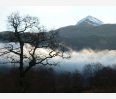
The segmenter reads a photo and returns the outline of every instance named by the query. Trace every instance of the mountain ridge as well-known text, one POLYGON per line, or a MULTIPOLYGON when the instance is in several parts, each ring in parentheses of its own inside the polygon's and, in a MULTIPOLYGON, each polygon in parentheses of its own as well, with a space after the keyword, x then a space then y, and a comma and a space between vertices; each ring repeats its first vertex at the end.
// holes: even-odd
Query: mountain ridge
POLYGON ((62 41, 68 46, 75 50, 79 50, 85 48, 89 48, 102 50, 107 49, 112 49, 116 50, 116 24, 101 24, 103 25, 95 26, 81 26, 71 25, 57 29, 56 31, 60 32, 59 33, 59 37, 60 35, 61 41, 62 41))

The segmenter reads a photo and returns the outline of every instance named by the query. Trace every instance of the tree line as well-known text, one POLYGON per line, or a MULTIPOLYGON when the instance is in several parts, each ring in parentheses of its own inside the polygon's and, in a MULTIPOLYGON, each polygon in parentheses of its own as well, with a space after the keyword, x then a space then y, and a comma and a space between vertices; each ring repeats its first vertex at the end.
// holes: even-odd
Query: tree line
MULTIPOLYGON (((77 70, 74 71, 76 72, 66 72, 58 73, 51 67, 46 67, 40 66, 37 68, 36 69, 32 68, 23 79, 23 92, 28 93, 89 93, 107 93, 116 92, 116 69, 115 65, 114 67, 107 66, 107 67, 101 64, 97 64, 93 63, 95 64, 90 64, 85 66, 82 73, 81 73, 77 70)), ((18 73, 18 68, 8 68, 10 69, 5 69, 3 72, 1 68, 0 71, 0 92, 21 92, 19 82, 20 77, 18 73)))

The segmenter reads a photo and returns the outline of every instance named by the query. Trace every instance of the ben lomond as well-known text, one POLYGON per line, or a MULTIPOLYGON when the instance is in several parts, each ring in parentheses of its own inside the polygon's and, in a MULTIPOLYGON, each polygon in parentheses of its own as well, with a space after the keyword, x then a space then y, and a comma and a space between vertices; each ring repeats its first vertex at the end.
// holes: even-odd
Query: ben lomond
POLYGON ((84 18, 78 22, 77 23, 76 25, 72 25, 60 28, 56 31, 58 31, 62 41, 66 43, 65 44, 69 46, 73 49, 75 50, 79 50, 85 48, 100 49, 98 50, 107 49, 116 49, 116 24, 104 24, 103 22, 96 18, 91 16, 88 16, 84 18))

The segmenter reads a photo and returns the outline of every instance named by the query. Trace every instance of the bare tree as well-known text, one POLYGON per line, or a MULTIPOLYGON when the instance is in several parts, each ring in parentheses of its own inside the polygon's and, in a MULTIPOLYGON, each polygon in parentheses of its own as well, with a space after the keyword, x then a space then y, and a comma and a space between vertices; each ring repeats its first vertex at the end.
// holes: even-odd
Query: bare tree
POLYGON ((58 56, 64 58, 68 58, 71 56, 69 55, 67 56, 64 52, 66 51, 66 47, 61 43, 60 44, 57 37, 57 33, 54 31, 52 31, 46 32, 44 28, 40 26, 39 19, 36 17, 27 16, 23 17, 20 16, 19 13, 12 13, 12 14, 8 16, 8 24, 9 28, 13 34, 11 38, 13 40, 17 42, 18 43, 18 47, 14 47, 13 44, 9 44, 9 46, 5 48, 4 52, 2 52, 0 56, 5 55, 11 59, 12 59, 12 63, 13 62, 19 63, 20 77, 21 78, 23 78, 26 73, 27 72, 33 67, 37 65, 37 64, 44 65, 56 65, 56 63, 50 61, 51 58, 58 56), (7 55, 8 53, 12 53, 18 57, 20 58, 18 59, 14 58, 7 55), (14 35, 16 36, 13 36, 14 35))
POLYGON ((38 18, 34 17, 27 16, 25 17, 24 18, 19 15, 19 13, 13 13, 9 16, 8 17, 8 21, 9 27, 12 29, 12 33, 13 31, 15 35, 15 39, 18 41, 19 45, 19 50, 20 48, 19 52, 15 51, 14 50, 12 45, 10 48, 7 48, 9 52, 11 52, 20 56, 20 64, 19 68, 20 72, 20 76, 23 76, 23 71, 24 65, 23 67, 24 63, 23 64, 24 56, 24 45, 25 41, 24 43, 24 38, 21 37, 22 33, 24 36, 24 34, 27 30, 37 26, 39 23, 39 22, 38 18))
POLYGON ((85 76, 86 74, 86 77, 92 77, 99 71, 103 68, 103 65, 100 63, 92 63, 85 65, 83 72, 85 76))

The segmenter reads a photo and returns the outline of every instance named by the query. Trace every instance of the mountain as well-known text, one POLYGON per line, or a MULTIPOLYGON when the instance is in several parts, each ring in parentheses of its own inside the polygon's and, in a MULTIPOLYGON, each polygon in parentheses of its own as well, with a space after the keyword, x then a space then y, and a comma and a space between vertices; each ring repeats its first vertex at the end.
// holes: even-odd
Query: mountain
POLYGON ((88 25, 93 26, 98 26, 103 24, 103 22, 96 18, 91 16, 88 16, 79 21, 76 25, 79 26, 90 26, 88 25))
MULTIPOLYGON (((116 24, 103 24, 103 22, 96 18, 91 16, 87 16, 87 17, 83 19, 78 22, 77 23, 76 25, 72 25, 60 28, 54 31, 57 31, 59 36, 59 40, 74 50, 80 50, 84 48, 89 48, 101 50, 107 49, 116 50, 116 24)), ((1 32, 0 35, 0 42, 10 42, 8 41, 13 42, 17 42, 17 40, 16 39, 12 39, 10 38, 15 38, 15 35, 12 33, 7 31, 5 32, 1 32)), ((26 33, 27 36, 26 36, 28 40, 28 37, 30 37, 30 33, 26 33)), ((37 34, 31 34, 31 36, 35 36, 37 34)), ((23 39, 23 36, 22 37, 23 39)))
POLYGON ((95 18, 90 16, 87 17, 79 21, 76 25, 72 25, 60 28, 55 31, 58 31, 59 35, 59 37, 61 40, 63 42, 68 46, 75 50, 79 50, 85 48, 100 49, 98 50, 109 49, 115 49, 116 51, 116 24, 102 24, 104 23, 95 18))

